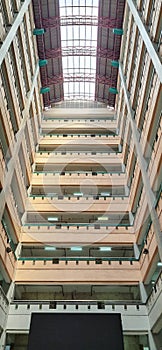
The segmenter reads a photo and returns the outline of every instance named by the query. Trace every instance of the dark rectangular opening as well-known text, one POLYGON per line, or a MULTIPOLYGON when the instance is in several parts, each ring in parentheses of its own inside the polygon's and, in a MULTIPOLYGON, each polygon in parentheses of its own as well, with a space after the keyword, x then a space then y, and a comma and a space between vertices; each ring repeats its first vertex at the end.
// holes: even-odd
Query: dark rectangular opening
MULTIPOLYGON (((61 313, 42 313, 44 314, 36 313, 32 314, 29 337, 28 350, 33 350, 37 349, 42 350, 46 349, 51 350, 68 350, 66 349, 75 350, 106 350, 110 349, 119 350, 124 350, 123 343, 121 320, 120 314, 92 313, 94 314, 82 313, 70 313, 65 312, 61 313)), ((104 308, 104 305, 99 304, 97 308, 104 308)))

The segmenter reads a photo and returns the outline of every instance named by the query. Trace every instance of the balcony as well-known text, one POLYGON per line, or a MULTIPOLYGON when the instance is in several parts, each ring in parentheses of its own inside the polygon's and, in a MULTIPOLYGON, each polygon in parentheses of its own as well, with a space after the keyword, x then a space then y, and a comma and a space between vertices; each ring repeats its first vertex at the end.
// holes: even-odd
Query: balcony
MULTIPOLYGON (((56 212, 60 215, 64 215, 65 212, 72 213, 78 212, 78 216, 80 212, 86 211, 85 216, 89 213, 96 213, 100 215, 105 214, 114 213, 123 213, 123 217, 125 213, 130 211, 129 201, 128 197, 115 197, 115 195, 112 197, 106 197, 104 198, 97 195, 84 197, 80 197, 80 193, 76 193, 77 197, 71 196, 70 195, 65 197, 61 197, 59 201, 59 197, 45 197, 47 196, 29 198, 28 205, 27 203, 26 208, 27 214, 32 212, 39 213, 52 213, 53 216, 56 212)), ((110 217, 108 220, 110 221, 110 217)), ((94 220, 95 222, 95 217, 94 220)))
POLYGON ((58 230, 56 224, 41 225, 35 224, 29 224, 22 227, 22 233, 21 240, 22 244, 32 244, 36 245, 40 243, 45 244, 54 244, 61 245, 70 244, 75 246, 77 244, 81 245, 90 244, 100 241, 101 244, 109 244, 109 245, 121 242, 126 245, 129 244, 133 244, 135 241, 135 236, 133 231, 133 227, 124 226, 120 226, 120 228, 113 226, 101 225, 96 229, 94 229, 94 224, 88 225, 83 225, 62 224, 58 230))
POLYGON ((54 284, 52 285, 68 283, 85 284, 138 284, 141 279, 140 268, 138 261, 132 261, 130 257, 126 262, 123 257, 118 261, 113 261, 112 257, 110 262, 105 260, 101 261, 92 257, 88 264, 86 260, 79 259, 81 258, 70 260, 67 265, 65 257, 61 259, 45 258, 40 258, 35 259, 31 258, 21 258, 17 263, 17 268, 15 278, 15 283, 22 284, 54 284))
POLYGON ((111 153, 112 152, 119 152, 120 138, 119 136, 105 135, 93 133, 94 134, 86 134, 82 135, 78 134, 68 134, 65 130, 64 134, 60 134, 56 135, 54 134, 46 135, 40 139, 39 150, 40 151, 69 151, 73 152, 78 151, 85 151, 85 152, 89 150, 96 151, 106 151, 111 153))
POLYGON ((87 135, 92 134, 92 133, 105 135, 106 134, 111 135, 115 135, 116 133, 116 122, 101 121, 97 122, 98 121, 91 122, 87 120, 83 123, 82 121, 70 122, 70 119, 68 123, 64 121, 61 123, 57 121, 54 123, 47 121, 43 123, 42 124, 42 134, 47 136, 44 137, 46 137, 50 136, 47 134, 52 134, 57 135, 57 134, 61 135, 65 133, 74 135, 78 134, 81 136, 87 134, 87 135))
POLYGON ((141 303, 124 301, 119 302, 111 301, 106 302, 88 301, 79 301, 75 300, 69 301, 60 301, 55 300, 54 302, 48 301, 21 301, 17 300, 19 301, 12 302, 10 306, 9 315, 7 325, 8 332, 12 332, 13 330, 19 332, 27 332, 29 331, 31 316, 33 312, 48 313, 53 313, 57 312, 62 313, 71 312, 75 313, 80 312, 85 313, 83 312, 116 313, 120 313, 122 318, 123 331, 126 332, 138 332, 143 331, 147 332, 149 325, 147 315, 147 311, 146 306, 141 303))
MULTIPOLYGON (((91 172, 87 171, 81 172, 83 171, 71 171, 66 170, 64 171, 58 171, 34 172, 31 180, 32 192, 33 195, 40 194, 42 195, 50 193, 54 196, 58 193, 64 195, 64 189, 67 191, 66 187, 70 187, 74 188, 75 193, 80 187, 84 188, 84 193, 90 194, 89 187, 93 187, 93 192, 91 192, 92 195, 100 192, 98 191, 104 192, 105 188, 109 188, 113 186, 115 192, 115 188, 121 188, 127 185, 127 179, 125 173, 112 173, 91 171, 91 172)), ((111 191, 113 196, 112 189, 111 191)))

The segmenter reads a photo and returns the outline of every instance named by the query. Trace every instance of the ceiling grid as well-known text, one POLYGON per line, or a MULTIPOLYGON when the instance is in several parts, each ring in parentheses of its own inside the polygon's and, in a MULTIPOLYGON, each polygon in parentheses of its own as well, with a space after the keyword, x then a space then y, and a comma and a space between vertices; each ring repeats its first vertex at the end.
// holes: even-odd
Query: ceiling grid
POLYGON ((122 27, 125 0, 86 0, 33 0, 33 5, 36 28, 45 28, 45 34, 37 36, 38 51, 40 59, 48 60, 48 64, 40 68, 42 85, 44 87, 49 87, 51 90, 43 95, 45 106, 65 100, 73 101, 82 100, 103 102, 110 107, 114 107, 115 103, 115 95, 109 91, 109 88, 116 88, 117 84, 118 71, 118 67, 113 67, 111 63, 112 60, 118 61, 120 53, 121 35, 114 34, 113 28, 121 29, 122 27))

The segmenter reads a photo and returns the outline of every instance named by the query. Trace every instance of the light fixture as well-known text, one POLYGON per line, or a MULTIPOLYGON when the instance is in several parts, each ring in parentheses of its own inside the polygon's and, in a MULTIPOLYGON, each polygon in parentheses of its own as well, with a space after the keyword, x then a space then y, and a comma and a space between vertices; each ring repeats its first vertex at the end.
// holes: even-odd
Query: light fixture
POLYGON ((110 247, 105 247, 107 246, 103 247, 99 247, 99 250, 103 252, 110 251, 113 249, 110 247))
POLYGON ((44 249, 46 251, 55 251, 56 249, 56 247, 52 246, 45 246, 44 249))
POLYGON ((81 192, 74 192, 73 195, 75 196, 79 196, 77 197, 82 196, 83 196, 83 193, 81 192))
POLYGON ((58 217, 48 217, 48 221, 54 221, 54 222, 58 221, 58 217))
POLYGON ((82 251, 82 247, 71 247, 70 250, 73 251, 82 251))
POLYGON ((162 262, 158 262, 157 265, 158 267, 162 267, 162 262))
POLYGON ((108 221, 109 219, 109 218, 105 216, 101 216, 96 219, 99 221, 108 221))
POLYGON ((143 254, 147 255, 149 252, 147 248, 146 247, 143 251, 143 254))
POLYGON ((8 253, 12 252, 12 249, 10 247, 6 247, 6 252, 8 253))
POLYGON ((110 196, 110 193, 108 192, 101 192, 100 196, 110 196))
POLYGON ((59 194, 55 193, 50 193, 50 192, 46 194, 49 196, 55 196, 59 194))

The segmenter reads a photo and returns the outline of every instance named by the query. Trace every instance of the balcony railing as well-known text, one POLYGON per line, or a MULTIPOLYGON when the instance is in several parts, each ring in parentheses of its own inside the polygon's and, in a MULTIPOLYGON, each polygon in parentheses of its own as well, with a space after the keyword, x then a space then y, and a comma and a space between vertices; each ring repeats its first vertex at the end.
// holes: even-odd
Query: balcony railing
POLYGON ((121 198, 119 199, 124 200, 124 198, 128 198, 130 196, 123 194, 117 194, 113 193, 102 195, 98 194, 98 195, 89 194, 79 195, 69 194, 65 195, 63 194, 61 195, 57 194, 53 193, 55 194, 31 194, 28 196, 34 199, 39 198, 43 199, 48 198, 52 200, 54 199, 61 200, 68 198, 68 200, 75 198, 76 198, 77 200, 82 199, 90 200, 88 199, 101 200, 99 199, 104 200, 111 198, 111 200, 115 200, 117 198, 121 198))
POLYGON ((102 138, 104 137, 108 138, 109 137, 114 137, 118 136, 115 132, 111 131, 113 132, 101 133, 97 133, 93 134, 91 130, 90 131, 89 133, 82 133, 80 129, 80 133, 67 133, 69 132, 63 134, 61 133, 55 133, 51 134, 50 132, 48 133, 42 133, 41 132, 40 137, 45 138, 57 138, 61 137, 65 138, 65 137, 69 138, 78 137, 78 138, 87 137, 87 138, 89 137, 93 138, 102 137, 102 138))
POLYGON ((116 122, 116 118, 114 115, 114 117, 106 115, 107 116, 98 118, 91 119, 86 119, 82 118, 78 119, 79 118, 65 119, 56 117, 48 116, 43 116, 42 120, 43 122, 47 122, 51 121, 53 122, 57 121, 59 123, 64 123, 66 122, 71 124, 74 123, 78 122, 83 123, 100 123, 104 121, 104 123, 115 122, 116 122))
POLYGON ((36 156, 43 155, 44 153, 50 155, 52 153, 54 155, 59 155, 57 156, 64 155, 74 155, 72 156, 79 155, 96 155, 94 156, 100 155, 104 155, 102 156, 108 155, 112 153, 114 154, 115 153, 117 154, 122 152, 122 150, 120 146, 117 152, 116 151, 112 149, 104 151, 105 150, 99 151, 100 150, 90 151, 81 150, 77 151, 73 151, 65 150, 67 151, 57 149, 57 151, 53 150, 54 151, 46 150, 39 150, 36 152, 36 156))
POLYGON ((138 261, 138 258, 132 257, 90 257, 91 256, 85 257, 54 257, 56 258, 50 257, 35 257, 31 256, 33 257, 19 257, 18 260, 23 262, 21 263, 24 264, 25 264, 26 261, 32 261, 33 263, 33 264, 37 261, 43 261, 44 263, 48 261, 51 261, 52 264, 59 264, 59 262, 64 261, 65 263, 65 264, 70 261, 81 262, 86 261, 87 263, 91 262, 95 262, 97 264, 103 264, 101 263, 107 261, 110 266, 112 261, 118 261, 121 266, 124 261, 130 262, 131 266, 133 263, 138 261))
POLYGON ((89 309, 91 308, 90 307, 94 306, 99 309, 104 309, 106 305, 107 306, 110 306, 112 310, 115 310, 115 307, 119 306, 123 306, 123 310, 127 310, 127 307, 132 306, 134 306, 136 310, 140 310, 140 306, 146 305, 139 300, 132 301, 134 300, 104 300, 100 301, 94 300, 14 300, 10 305, 14 307, 17 311, 23 304, 27 309, 35 305, 38 305, 40 310, 45 306, 46 306, 50 309, 55 309, 60 306, 65 306, 64 308, 69 305, 70 307, 70 305, 75 307, 76 305, 81 306, 85 306, 89 309))
POLYGON ((23 225, 27 227, 30 229, 32 226, 40 228, 41 227, 47 227, 48 230, 48 227, 52 227, 55 229, 67 228, 68 231, 69 227, 72 227, 78 230, 82 227, 86 227, 88 231, 89 228, 93 228, 97 230, 99 230, 103 227, 109 229, 109 227, 129 227, 133 226, 133 222, 131 225, 128 221, 128 223, 124 223, 118 222, 117 224, 115 223, 110 223, 109 221, 109 224, 103 223, 98 224, 96 223, 80 223, 60 223, 56 224, 56 223, 41 222, 37 223, 26 223, 23 225))
POLYGON ((120 174, 125 174, 125 172, 123 171, 117 171, 113 170, 109 171, 108 170, 104 172, 105 171, 79 171, 81 170, 77 171, 60 171, 60 172, 56 170, 57 171, 35 171, 33 172, 34 176, 36 174, 37 176, 45 174, 46 175, 50 175, 57 176, 57 175, 61 176, 68 175, 68 176, 75 175, 80 176, 78 175, 93 176, 101 175, 103 176, 115 174, 118 174, 120 177, 120 174))

